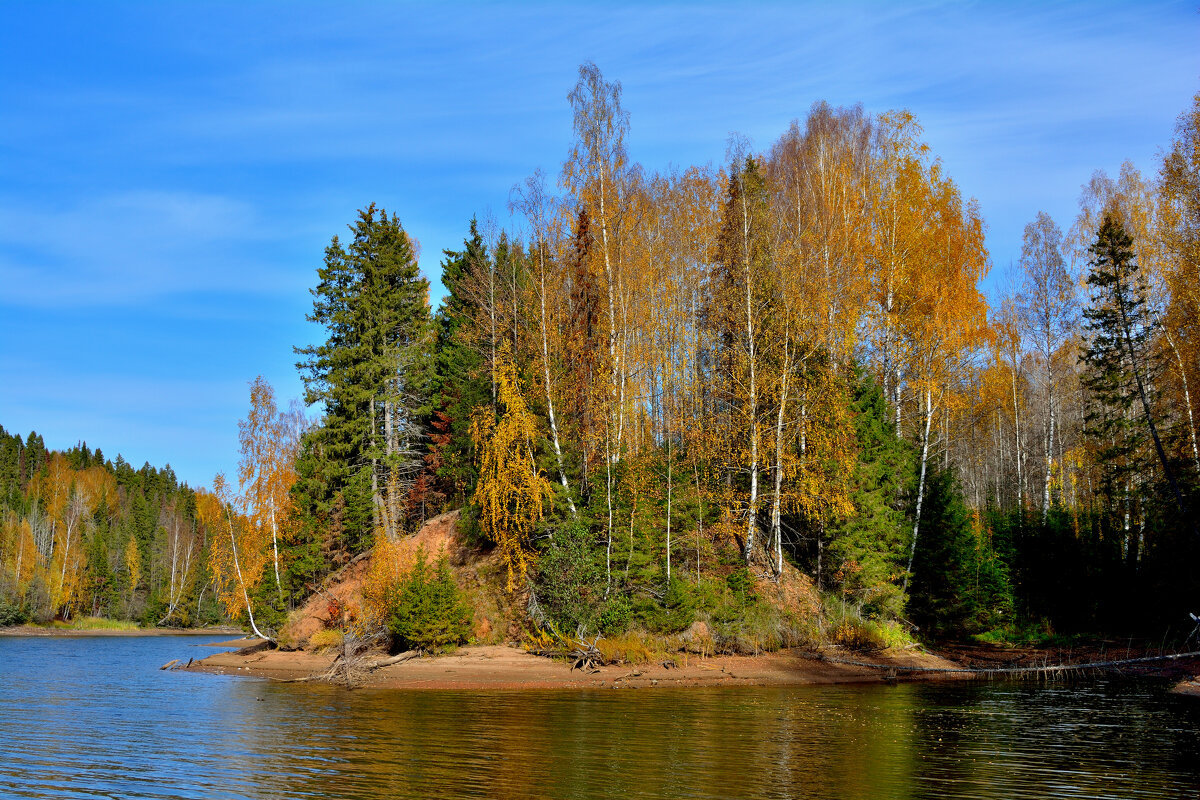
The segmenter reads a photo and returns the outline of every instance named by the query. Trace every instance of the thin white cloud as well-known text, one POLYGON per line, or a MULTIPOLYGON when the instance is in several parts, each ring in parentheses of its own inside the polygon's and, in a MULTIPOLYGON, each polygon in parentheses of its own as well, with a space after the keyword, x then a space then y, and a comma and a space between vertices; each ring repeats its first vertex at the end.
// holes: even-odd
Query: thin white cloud
POLYGON ((119 193, 85 199, 61 209, 24 204, 13 198, 0 198, 0 279, 5 285, 4 303, 32 306, 61 306, 128 305, 189 292, 265 293, 295 289, 269 254, 270 247, 282 238, 250 204, 232 198, 196 193, 151 190, 119 193))

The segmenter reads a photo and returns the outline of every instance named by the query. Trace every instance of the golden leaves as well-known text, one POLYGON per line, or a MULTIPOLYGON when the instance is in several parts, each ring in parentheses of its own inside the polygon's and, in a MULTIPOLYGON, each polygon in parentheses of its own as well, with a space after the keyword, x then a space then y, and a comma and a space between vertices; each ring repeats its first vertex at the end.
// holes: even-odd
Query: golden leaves
POLYGON ((485 536, 499 547, 507 568, 507 589, 513 591, 515 574, 524 580, 528 568, 530 536, 544 512, 544 503, 552 494, 551 484, 542 476, 533 458, 532 445, 536 434, 535 421, 523 398, 511 353, 505 344, 497 358, 495 376, 498 392, 497 417, 487 406, 477 409, 471 424, 471 431, 479 456, 479 476, 474 497, 480 526, 485 536))

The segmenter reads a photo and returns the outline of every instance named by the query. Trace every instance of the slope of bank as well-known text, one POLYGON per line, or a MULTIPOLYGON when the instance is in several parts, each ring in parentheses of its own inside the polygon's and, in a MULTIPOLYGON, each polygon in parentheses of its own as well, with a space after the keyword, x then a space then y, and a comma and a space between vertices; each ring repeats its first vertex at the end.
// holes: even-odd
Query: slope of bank
MULTIPOLYGON (((867 682, 886 680, 941 680, 1026 671, 1052 665, 1097 663, 1109 651, 1107 643, 1097 642, 1094 647, 1046 648, 951 644, 939 649, 940 656, 916 649, 912 643, 883 650, 817 641, 772 652, 736 647, 739 643, 720 639, 699 619, 680 635, 660 636, 634 632, 631 639, 640 646, 626 653, 619 638, 589 645, 598 657, 599 668, 575 669, 558 644, 547 648, 537 635, 537 627, 525 617, 527 599, 503 591, 503 567, 496 552, 464 541, 457 510, 430 519, 419 531, 389 546, 384 556, 402 570, 410 569, 418 551, 447 557, 456 584, 472 598, 474 609, 471 644, 447 655, 414 658, 386 665, 385 639, 376 639, 368 651, 358 650, 350 661, 337 661, 344 628, 366 608, 366 587, 373 579, 373 554, 361 555, 318 585, 308 602, 294 612, 279 634, 279 650, 241 640, 220 643, 231 650, 189 663, 186 670, 291 681, 324 679, 344 683, 348 663, 354 686, 405 689, 487 689, 685 686, 759 686, 867 682), (515 645, 526 640, 537 655, 515 645)), ((815 619, 821 614, 819 597, 807 577, 789 566, 777 581, 757 577, 755 591, 772 606, 815 619)), ((1200 663, 1181 661, 1153 666, 1154 674, 1179 680, 1196 674, 1200 663)))

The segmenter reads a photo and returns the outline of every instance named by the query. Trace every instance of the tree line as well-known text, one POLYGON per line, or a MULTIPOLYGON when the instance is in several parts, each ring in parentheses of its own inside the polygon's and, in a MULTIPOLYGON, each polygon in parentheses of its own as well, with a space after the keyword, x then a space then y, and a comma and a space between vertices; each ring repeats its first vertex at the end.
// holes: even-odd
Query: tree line
POLYGON ((1003 292, 990 303, 979 286, 991 267, 982 212, 945 171, 910 112, 871 113, 819 103, 763 151, 732 137, 724 164, 653 171, 628 159, 629 120, 618 84, 585 63, 568 98, 574 135, 556 180, 538 171, 510 193, 511 230, 472 220, 461 248, 442 253, 443 302, 435 312, 417 263, 418 246, 395 217, 371 204, 325 250, 309 318, 322 332, 320 344, 297 349, 306 402, 321 409, 316 422, 277 408, 269 384, 254 382, 236 485, 222 478, 193 496, 209 582, 229 613, 278 623, 321 577, 381 541, 396 541, 443 509, 464 507, 470 534, 500 549, 510 591, 522 594, 535 624, 570 630, 672 629, 696 618, 744 615, 755 592, 804 577, 823 604, 858 620, 913 623, 931 634, 977 632, 1026 622, 1067 630, 1152 629, 1184 617, 1197 591, 1195 498, 1200 472, 1192 393, 1197 385, 1197 242, 1200 237, 1200 94, 1182 118, 1156 177, 1146 179, 1127 163, 1115 179, 1098 172, 1084 187, 1079 214, 1066 229, 1042 212, 1031 221, 1003 292))
POLYGON ((208 530, 197 515, 197 494, 186 485, 180 483, 169 465, 159 469, 146 464, 137 470, 119 455, 113 461, 82 443, 66 451, 49 451, 36 431, 23 439, 0 428, 0 625, 88 616, 138 620, 148 624, 194 625, 219 621, 224 617, 215 602, 205 556, 208 549, 208 530))

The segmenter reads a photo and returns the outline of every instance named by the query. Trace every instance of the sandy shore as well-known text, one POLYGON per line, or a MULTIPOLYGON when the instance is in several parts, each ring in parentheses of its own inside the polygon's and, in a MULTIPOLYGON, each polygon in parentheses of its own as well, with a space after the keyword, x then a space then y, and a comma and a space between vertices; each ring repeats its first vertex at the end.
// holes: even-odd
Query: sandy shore
MULTIPOLYGON (((15 626, 0 628, 0 636, 88 637, 93 636, 137 637, 152 636, 192 636, 237 635, 242 633, 239 629, 227 627, 222 628, 185 629, 169 628, 143 628, 127 630, 57 628, 28 625, 15 626)), ((235 643, 226 643, 232 646, 243 646, 239 641, 235 643)))
MULTIPOLYGON (((719 686, 781 686, 819 684, 881 682, 888 675, 878 670, 836 663, 800 651, 784 651, 756 656, 717 656, 675 655, 673 664, 614 665, 587 672, 573 669, 567 663, 532 655, 512 646, 472 646, 444 656, 419 658, 375 670, 363 683, 364 687, 398 689, 512 689, 629 688, 719 686)), ((234 652, 215 654, 186 667, 193 671, 284 680, 302 678, 325 671, 332 662, 332 656, 303 652, 262 651, 245 654, 234 652)), ((907 653, 900 655, 874 655, 869 661, 903 667, 951 668, 956 665, 928 653, 907 653)), ((917 673, 914 677, 946 679, 954 676, 940 673, 917 673)))

